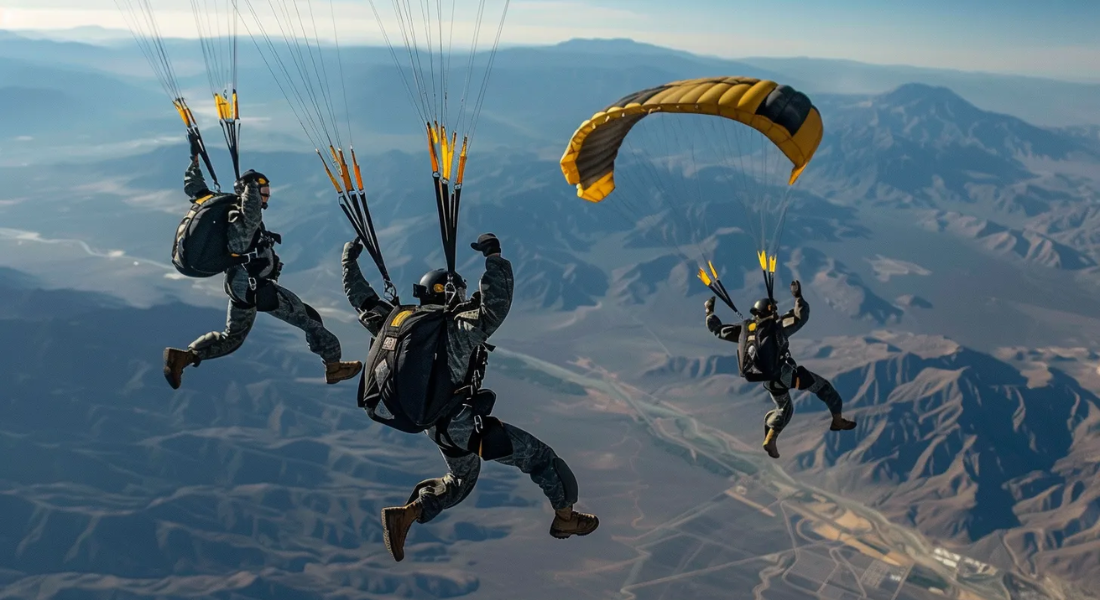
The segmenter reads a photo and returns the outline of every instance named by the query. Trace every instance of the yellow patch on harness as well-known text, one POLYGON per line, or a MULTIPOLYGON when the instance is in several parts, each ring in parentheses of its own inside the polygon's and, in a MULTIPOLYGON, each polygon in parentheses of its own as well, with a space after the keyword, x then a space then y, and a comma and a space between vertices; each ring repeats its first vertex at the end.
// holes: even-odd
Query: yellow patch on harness
POLYGON ((406 310, 399 313, 395 316, 391 322, 391 327, 400 327, 403 322, 414 312, 410 310, 406 310))

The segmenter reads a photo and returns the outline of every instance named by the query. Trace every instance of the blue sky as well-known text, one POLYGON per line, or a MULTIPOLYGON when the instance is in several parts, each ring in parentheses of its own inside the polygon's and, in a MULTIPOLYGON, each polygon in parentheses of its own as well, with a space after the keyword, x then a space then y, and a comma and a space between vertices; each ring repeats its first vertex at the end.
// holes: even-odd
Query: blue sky
MULTIPOLYGON (((576 37, 593 38, 624 37, 695 52, 731 58, 753 56, 808 56, 857 60, 863 62, 1044 75, 1052 77, 1100 81, 1100 0, 735 0, 512 0, 503 39, 505 43, 552 43, 576 37)), ((0 26, 8 29, 57 28, 91 24, 122 28, 123 23, 113 0, 5 0, 0 12, 0 26)), ((361 41, 378 41, 377 29, 365 0, 335 0, 344 26, 354 33, 340 35, 349 40, 356 32, 361 41)), ((191 35, 190 0, 161 0, 153 3, 165 7, 167 27, 175 35, 191 35)), ((314 0, 315 6, 327 6, 328 0, 314 0)), ((379 8, 390 6, 390 0, 379 0, 379 8)), ((460 9, 471 0, 458 0, 460 9)))

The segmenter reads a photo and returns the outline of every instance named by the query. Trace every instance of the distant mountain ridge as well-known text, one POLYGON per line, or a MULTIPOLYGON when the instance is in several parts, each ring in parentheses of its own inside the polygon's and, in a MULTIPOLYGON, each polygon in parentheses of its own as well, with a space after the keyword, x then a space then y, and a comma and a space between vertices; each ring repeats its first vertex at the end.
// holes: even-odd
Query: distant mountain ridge
MULTIPOLYGON (((1100 490, 1090 490, 1087 483, 1096 473, 1095 462, 1082 456, 1096 448, 1092 433, 1100 413, 1100 397, 1082 388, 1077 381, 1057 371, 1046 384, 1035 388, 1016 369, 989 355, 970 350, 944 338, 883 332, 863 338, 833 338, 797 344, 796 354, 808 368, 828 376, 845 399, 845 412, 860 423, 852 436, 827 432, 821 416, 826 407, 809 394, 796 394, 796 416, 780 440, 783 465, 831 490, 845 490, 894 519, 1005 568, 1016 566, 1031 572, 1095 581, 1095 548, 1100 542, 1100 515, 1096 510, 1100 490), (1043 523, 1043 537, 1035 537, 1035 523, 1043 523)), ((723 354, 698 357, 674 356, 647 369, 646 377, 655 381, 717 378, 754 397, 765 395, 737 378, 736 356, 723 354)), ((753 431, 765 408, 740 397, 730 411, 752 415, 746 430, 753 431)))

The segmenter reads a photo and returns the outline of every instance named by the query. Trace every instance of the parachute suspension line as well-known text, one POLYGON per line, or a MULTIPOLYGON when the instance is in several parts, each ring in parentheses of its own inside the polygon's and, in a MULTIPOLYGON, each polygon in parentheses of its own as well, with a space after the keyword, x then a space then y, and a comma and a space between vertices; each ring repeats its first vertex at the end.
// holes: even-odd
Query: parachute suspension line
POLYGON ((237 0, 230 0, 224 30, 221 25, 211 25, 217 14, 217 6, 212 7, 210 1, 190 0, 206 67, 207 77, 224 137, 233 165, 235 177, 240 178, 239 155, 240 123, 237 87, 237 37, 238 33, 237 0))
MULTIPOLYGON (((639 219, 638 215, 647 215, 640 198, 654 196, 658 187, 656 172, 649 161, 639 157, 640 153, 635 150, 632 145, 632 139, 645 136, 643 128, 636 128, 624 139, 619 155, 629 157, 624 159, 624 171, 637 168, 643 176, 638 179, 650 178, 648 183, 635 183, 635 177, 621 177, 624 181, 621 185, 614 202, 598 202, 596 210, 609 210, 601 208, 607 204, 621 220, 628 232, 638 229, 639 221, 651 216, 639 219)), ((690 261, 678 247, 676 251, 690 261)))
POLYGON ((412 12, 411 3, 407 0, 402 4, 401 0, 393 0, 393 5, 398 16, 398 20, 407 52, 409 56, 410 69, 413 73, 413 78, 417 91, 424 115, 432 115, 431 104, 426 87, 423 81, 424 77, 423 61, 420 54, 414 18, 412 12))
MULTIPOLYGON (((339 79, 344 102, 345 112, 345 116, 347 124, 349 137, 349 147, 354 159, 354 139, 350 116, 350 106, 347 99, 347 94, 342 56, 339 41, 338 31, 335 17, 334 0, 330 0, 330 12, 332 19, 333 28, 339 71, 339 79)), ((358 169, 358 165, 356 162, 357 175, 359 174, 358 169)))
POLYGON ((406 67, 395 48, 396 35, 391 36, 374 0, 368 0, 413 104, 417 109, 427 137, 441 238, 447 262, 449 299, 453 297, 456 260, 456 243, 463 185, 469 150, 502 33, 509 0, 504 0, 504 9, 494 37, 484 76, 477 87, 473 77, 473 69, 479 47, 487 0, 479 0, 476 13, 471 16, 473 33, 457 115, 451 113, 450 83, 453 78, 450 69, 454 60, 455 22, 458 0, 452 0, 448 11, 445 0, 414 0, 390 0, 408 60, 406 67), (411 77, 405 77, 405 67, 411 72, 411 77), (472 99, 470 93, 476 90, 479 94, 472 99))
POLYGON ((452 60, 454 53, 454 25, 457 6, 457 0, 451 0, 450 13, 447 36, 447 47, 445 55, 442 49, 442 3, 439 7, 440 13, 440 28, 441 56, 441 60, 445 60, 442 70, 441 84, 443 109, 442 114, 449 114, 450 107, 449 82, 451 78, 451 70, 452 60))
MULTIPOLYGON (((700 261, 698 273, 699 278, 726 304, 743 320, 744 318, 738 310, 732 298, 721 281, 713 262, 700 250, 700 261), (709 268, 711 277, 709 277, 703 267, 704 261, 709 268)), ((704 212, 709 205, 703 202, 700 170, 696 168, 694 175, 699 206, 703 206, 704 212)), ((695 158, 695 147, 693 142, 691 150, 693 166, 698 164, 695 158)), ((702 217, 705 224, 706 218, 705 211, 702 217)))
POLYGON ((789 209, 792 194, 792 190, 788 188, 781 203, 780 215, 777 221, 770 248, 770 254, 777 257, 780 247, 787 213, 789 209))
MULTIPOLYGON (((484 103, 484 98, 487 91, 492 70, 497 55, 505 21, 510 4, 510 0, 505 0, 504 6, 500 22, 498 24, 491 51, 490 52, 485 72, 477 97, 471 119, 470 130, 470 137, 475 132, 484 103)), ((485 0, 481 0, 481 6, 479 7, 478 30, 480 33, 481 17, 484 12, 485 0)), ((475 37, 475 45, 477 40, 475 37)))
MULTIPOLYGON (((623 189, 616 201, 610 203, 629 228, 637 228, 638 222, 632 218, 632 214, 647 214, 646 219, 651 221, 657 216, 653 214, 654 205, 642 206, 640 199, 647 197, 664 205, 664 209, 673 216, 675 224, 686 225, 682 216, 670 202, 667 193, 673 186, 661 183, 668 178, 662 176, 654 160, 647 158, 646 153, 635 148, 635 142, 641 140, 640 148, 655 147, 650 138, 661 138, 666 129, 660 124, 669 122, 663 113, 652 116, 658 121, 652 124, 646 121, 631 130, 621 146, 627 150, 631 160, 630 166, 638 169, 639 175, 636 183, 634 177, 624 177, 623 189)), ((682 247, 674 230, 670 241, 666 230, 662 230, 661 235, 665 244, 670 244, 677 254, 688 264, 696 262, 682 247)))
MULTIPOLYGON (((727 156, 736 155, 741 169, 735 169, 742 182, 740 191, 735 190, 734 195, 746 215, 745 221, 748 227, 748 233, 756 240, 762 235, 757 231, 748 200, 750 185, 752 178, 747 172, 745 161, 745 153, 742 148, 741 139, 741 130, 736 125, 723 123, 714 127, 724 126, 726 134, 718 133, 717 137, 726 143, 727 156), (731 135, 734 141, 733 145, 730 143, 731 135)), ((750 138, 750 151, 751 149, 751 136, 750 138)))
MULTIPOLYGON (((293 76, 285 61, 278 53, 265 30, 264 35, 270 49, 294 93, 293 101, 283 85, 279 86, 304 128, 312 128, 313 134, 307 133, 316 148, 342 149, 343 145, 336 115, 326 63, 323 58, 316 18, 310 2, 309 9, 309 21, 313 29, 312 36, 306 27, 306 19, 295 0, 293 11, 287 4, 287 0, 279 0, 279 7, 274 6, 277 0, 267 1, 280 17, 278 21, 283 41, 297 77, 293 76)), ((333 168, 339 167, 339 162, 334 159, 333 168)))
POLYGON ((753 130, 742 131, 741 128, 728 127, 724 137, 728 148, 732 137, 736 150, 731 148, 730 153, 737 155, 741 167, 739 171, 743 182, 743 193, 737 196, 746 214, 746 219, 757 247, 757 259, 760 266, 768 296, 772 299, 774 288, 774 272, 776 261, 775 248, 769 249, 767 242, 767 216, 771 210, 770 191, 773 187, 769 178, 769 147, 764 136, 753 130), (759 199, 755 216, 745 197, 751 195, 759 199), (758 216, 760 223, 760 229, 752 225, 758 216), (742 144, 741 134, 747 135, 746 146, 742 144), (748 164, 746 164, 746 148, 748 152, 748 164), (759 155, 763 160, 755 159, 759 155))
POLYGON ((148 0, 115 0, 116 6, 120 9, 131 33, 167 95, 174 100, 182 98, 182 93, 156 20, 148 0))
MULTIPOLYGON (((655 123, 646 122, 631 130, 622 144, 626 146, 640 173, 639 184, 642 190, 633 195, 639 198, 648 196, 662 204, 664 208, 673 218, 673 227, 670 241, 667 229, 660 230, 664 243, 671 243, 682 257, 690 263, 693 259, 682 249, 675 227, 685 224, 682 217, 672 205, 667 196, 668 190, 673 187, 667 183, 668 177, 661 174, 662 169, 667 171, 670 157, 656 158, 649 158, 644 150, 637 150, 632 139, 644 142, 640 145, 641 149, 649 147, 668 147, 665 129, 661 125, 668 122, 663 113, 654 115, 655 123), (659 168, 656 163, 662 159, 666 164, 659 168), (660 138, 663 144, 656 144, 651 140, 660 138)), ((653 212, 654 206, 638 208, 637 212, 653 212)), ((633 194, 625 194, 629 198, 633 194)))
POLYGON ((699 226, 702 236, 696 235, 694 227, 681 214, 681 218, 693 239, 693 244, 700 257, 700 262, 709 262, 703 250, 702 242, 710 237, 710 230, 707 225, 706 212, 707 204, 704 202, 699 164, 696 159, 695 148, 695 138, 688 135, 685 120, 675 119, 678 126, 674 134, 677 146, 683 145, 687 139, 689 143, 691 162, 686 164, 694 171, 684 176, 693 179, 697 201, 694 205, 702 211, 699 215, 699 226))
POLYGON ((390 51, 391 56, 401 78, 409 98, 410 102, 417 111, 422 122, 430 122, 430 118, 426 112, 418 105, 416 93, 413 92, 412 86, 402 67, 401 62, 387 32, 373 0, 368 0, 381 31, 385 42, 390 51))
POLYGON ((279 88, 306 135, 319 154, 321 148, 332 145, 324 143, 333 139, 324 122, 323 114, 313 88, 312 78, 306 74, 304 61, 300 46, 293 31, 289 31, 283 22, 293 20, 289 11, 284 2, 276 9, 276 0, 268 0, 269 5, 275 12, 281 12, 281 18, 277 20, 290 61, 294 63, 301 85, 297 85, 286 60, 279 52, 272 37, 264 27, 251 1, 245 0, 259 28, 259 36, 264 42, 263 47, 257 37, 249 28, 249 33, 267 67, 274 77, 279 88), (271 58, 264 51, 265 45, 271 58), (285 84, 280 74, 286 79, 285 84))
MULTIPOLYGON (((759 210, 760 218, 760 227, 761 236, 759 242, 759 258, 768 298, 774 300, 774 283, 773 279, 769 274, 768 264, 771 257, 767 255, 766 241, 765 237, 767 230, 766 218, 768 205, 768 197, 765 190, 761 190, 760 200, 763 205, 759 210)), ((755 179, 759 186, 762 178, 766 176, 766 162, 767 158, 766 151, 763 140, 758 137, 755 139, 760 142, 760 151, 764 161, 764 165, 756 175, 755 179)))
MULTIPOLYGON (((716 268, 711 260, 704 260, 706 269, 701 262, 696 276, 720 299, 736 313, 739 317, 744 318, 738 310, 730 294, 721 281, 716 268)), ((702 202, 701 181, 701 170, 695 154, 693 142, 692 149, 692 164, 695 169, 694 177, 696 186, 699 191, 700 205, 710 206, 702 202)), ((708 143, 712 142, 712 135, 718 127, 725 123, 711 123, 709 127, 702 127, 703 135, 708 143)), ((728 140, 726 140, 727 150, 724 155, 728 157, 732 155, 732 151, 728 147, 728 140)), ((741 200, 735 191, 734 196, 741 200)), ((716 137, 722 139, 721 134, 716 137)), ((714 147, 720 147, 716 143, 714 147)), ((726 183, 720 181, 717 183, 726 183)))
MULTIPOLYGON (((279 54, 271 37, 263 26, 257 13, 250 0, 246 0, 249 10, 258 26, 260 36, 270 52, 271 60, 265 53, 256 34, 251 31, 246 22, 245 27, 257 48, 263 61, 275 79, 276 83, 306 135, 317 150, 323 145, 319 142, 320 132, 309 111, 306 102, 298 88, 291 84, 292 78, 285 62, 279 54), (276 64, 287 81, 285 86, 272 62, 276 64), (291 89, 287 90, 288 85, 291 89)), ((284 39, 288 38, 280 21, 279 28, 284 30, 284 39)), ((271 0, 268 2, 274 8, 271 0)))
POLYGON ((785 178, 778 180, 776 173, 781 171, 780 166, 784 164, 782 156, 778 153, 765 151, 765 161, 769 160, 769 155, 774 154, 775 165, 766 171, 766 177, 769 173, 773 178, 764 180, 767 190, 769 202, 773 193, 776 197, 775 206, 779 214, 772 232, 770 242, 766 247, 768 258, 768 276, 774 293, 779 251, 786 218, 792 197, 793 185, 785 178), (781 186, 782 194, 776 192, 781 186))
MULTIPOLYGON (((334 146, 342 154, 343 141, 341 137, 331 91, 330 81, 326 64, 322 57, 321 43, 311 2, 307 0, 312 27, 314 43, 310 44, 310 35, 305 26, 305 21, 295 1, 295 14, 300 25, 301 36, 305 41, 304 45, 297 42, 297 36, 293 37, 298 58, 296 64, 303 80, 308 82, 307 89, 316 108, 318 122, 329 143, 330 154, 334 146), (327 108, 328 120, 324 117, 327 108)), ((345 103, 345 113, 349 112, 345 103)))
POLYGON ((226 121, 228 129, 226 138, 232 138, 232 147, 231 154, 236 178, 240 177, 239 155, 240 143, 240 131, 241 127, 237 89, 238 85, 238 37, 237 0, 233 0, 232 5, 233 22, 232 27, 232 64, 231 69, 232 121, 226 121))
POLYGON ((195 117, 184 97, 149 0, 115 0, 127 23, 132 35, 184 124, 189 137, 195 138, 199 148, 199 154, 214 184, 215 191, 220 191, 221 187, 195 117))
POLYGON ((494 34, 485 72, 479 83, 474 81, 474 68, 481 40, 488 0, 479 0, 472 18, 472 41, 465 61, 467 70, 463 80, 457 115, 452 115, 450 91, 452 77, 451 66, 455 58, 455 20, 458 0, 451 0, 449 9, 445 0, 419 0, 415 7, 412 0, 390 0, 407 58, 407 65, 398 55, 395 36, 388 31, 375 0, 368 0, 413 104, 418 110, 421 122, 434 128, 436 142, 439 146, 438 160, 445 165, 442 170, 443 178, 460 186, 464 175, 461 158, 466 157, 477 125, 501 38, 510 0, 504 0, 502 13, 494 34), (467 153, 458 152, 459 147, 467 148, 467 153), (411 77, 406 76, 406 69, 411 71, 411 77))
POLYGON ((468 97, 468 93, 471 85, 474 63, 478 42, 480 37, 481 25, 486 0, 480 0, 474 26, 474 36, 470 46, 465 77, 459 103, 459 121, 458 126, 460 130, 465 126, 466 118, 466 108, 468 97))
MULTIPOLYGON (((313 81, 313 71, 308 70, 309 64, 316 64, 311 60, 307 60, 302 41, 308 46, 311 56, 312 51, 301 14, 295 1, 292 10, 285 0, 276 5, 274 0, 269 0, 268 4, 279 17, 277 21, 286 51, 304 91, 304 97, 298 94, 303 107, 308 114, 310 124, 315 130, 317 136, 325 138, 319 143, 315 142, 315 149, 333 146, 333 132, 329 131, 321 104, 316 88, 325 85, 321 80, 313 81)), ((271 48, 289 81, 295 81, 291 71, 276 51, 272 43, 271 48)), ((292 85, 297 94, 299 87, 292 85)))
POLYGON ((440 114, 447 115, 443 108, 443 69, 444 65, 442 47, 442 18, 441 4, 437 1, 435 15, 436 35, 433 36, 433 32, 431 20, 431 0, 423 0, 424 7, 423 12, 425 16, 425 37, 429 54, 429 70, 432 86, 433 103, 440 114), (439 47, 439 54, 437 59, 435 50, 437 42, 439 47), (436 78, 436 70, 438 66, 440 76, 436 78))
MULTIPOLYGON (((295 8, 299 15, 307 52, 313 67, 312 73, 316 74, 317 81, 321 97, 328 110, 331 121, 332 133, 336 141, 336 147, 342 149, 343 144, 337 124, 338 120, 331 96, 330 81, 325 61, 321 59, 322 54, 321 44, 316 21, 313 11, 312 2, 307 2, 310 18, 313 27, 314 45, 309 44, 309 34, 306 30, 296 3, 295 8)), ((337 44, 337 52, 339 57, 339 48, 337 44)), ((345 112, 347 112, 347 107, 345 102, 345 112)), ((322 118, 322 123, 326 122, 322 118)))
MULTIPOLYGON (((706 261, 701 250, 699 237, 696 233, 696 229, 685 215, 683 209, 679 210, 674 207, 668 194, 662 194, 662 198, 668 211, 673 215, 677 223, 685 230, 695 251, 699 252, 702 262, 706 261)), ((678 119, 670 116, 662 120, 670 125, 666 128, 657 128, 658 133, 666 133, 665 147, 683 148, 685 144, 683 140, 688 137, 686 133, 686 125, 683 119, 678 119)), ((674 165, 679 167, 680 174, 678 178, 685 179, 690 176, 684 172, 686 166, 694 168, 696 163, 686 164, 685 158, 671 156, 666 159, 668 163, 668 170, 671 175, 674 165)), ((679 227, 673 230, 674 243, 680 246, 680 239, 677 233, 679 227)), ((695 184, 697 196, 701 198, 701 186, 696 178, 695 184)), ((674 188, 670 185, 665 187, 666 191, 674 188)), ((706 233, 706 228, 701 224, 700 228, 706 233)), ((692 145, 692 157, 694 158, 693 147, 692 145)))
MULTIPOLYGON (((677 230, 683 228, 691 239, 692 250, 699 255, 698 261, 703 264, 708 262, 700 241, 689 219, 672 203, 669 192, 681 186, 673 186, 671 181, 672 169, 678 157, 670 155, 663 158, 665 165, 662 170, 651 160, 642 159, 638 162, 644 166, 642 173, 649 179, 649 187, 663 204, 665 211, 673 217, 672 240, 664 234, 665 242, 673 245, 681 257, 688 263, 698 262, 685 251, 677 230), (662 176, 661 171, 666 171, 668 175, 662 176)), ((680 115, 663 113, 651 115, 653 122, 644 121, 633 129, 624 142, 635 156, 645 154, 634 150, 630 138, 639 134, 643 140, 647 137, 658 139, 660 143, 645 142, 642 147, 657 147, 680 148, 683 144, 680 133, 686 138, 686 124, 680 115), (671 145, 674 137, 676 146, 671 145)), ((697 197, 702 198, 701 186, 697 180, 695 186, 697 197)), ((705 234, 704 239, 709 236, 705 225, 701 227, 705 234)), ((694 141, 691 150, 694 165, 694 141)), ((705 224, 705 214, 701 216, 705 224)), ((679 178, 685 178, 682 173, 679 178)))
MULTIPOLYGON (((253 17, 244 21, 247 30, 249 19, 257 23, 258 33, 249 32, 265 63, 322 163, 325 172, 336 193, 340 208, 373 260, 384 280, 384 293, 391 301, 398 302, 397 292, 384 260, 364 189, 361 169, 353 147, 349 147, 350 164, 343 148, 328 68, 323 56, 317 17, 310 1, 304 13, 296 0, 268 0, 268 5, 276 15, 282 42, 279 46, 264 27, 251 0, 245 0, 253 17), (286 57, 278 50, 285 46, 286 57)), ((329 1, 339 66, 339 72, 346 112, 347 101, 334 7, 329 1)), ((350 140, 351 119, 348 112, 347 119, 350 140)))
MULTIPOLYGON (((716 139, 721 142, 713 145, 720 148, 724 142, 725 150, 723 156, 728 157, 718 165, 724 166, 725 161, 729 161, 731 156, 737 156, 742 166, 740 173, 743 190, 748 185, 744 169, 744 157, 740 147, 740 140, 736 135, 737 131, 734 125, 723 121, 717 122, 708 121, 711 126, 703 128, 704 136, 709 143, 716 139), (733 130, 736 142, 736 149, 730 142, 729 130, 733 130)), ((743 316, 736 306, 730 294, 721 281, 716 268, 710 260, 705 260, 710 272, 701 265, 696 276, 720 299, 743 320, 743 316)), ((733 190, 733 196, 748 216, 749 234, 756 238, 754 225, 744 191, 733 190)), ((697 188, 701 186, 701 174, 698 168, 695 174, 697 188)), ((692 164, 698 166, 694 152, 694 144, 692 150, 692 164)))

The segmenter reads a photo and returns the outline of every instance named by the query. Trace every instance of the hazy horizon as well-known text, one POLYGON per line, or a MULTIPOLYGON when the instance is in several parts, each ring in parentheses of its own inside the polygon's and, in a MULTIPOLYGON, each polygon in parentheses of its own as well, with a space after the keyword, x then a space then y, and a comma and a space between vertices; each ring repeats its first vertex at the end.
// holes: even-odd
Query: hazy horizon
MULTIPOLYGON (((566 0, 511 0, 501 43, 507 46, 550 45, 573 39, 627 39, 701 55, 728 59, 809 57, 846 60, 885 66, 904 66, 1035 76, 1072 81, 1100 82, 1100 43, 1094 33, 1100 21, 1100 5, 1081 1, 1048 2, 1040 6, 1014 0, 994 4, 984 2, 962 5, 936 0, 916 6, 867 6, 857 0, 794 9, 792 0, 785 0, 762 7, 750 2, 702 0, 680 5, 675 11, 651 1, 598 0, 582 3, 566 0)), ((126 30, 125 20, 112 0, 11 0, 0 11, 0 29, 16 32, 61 31, 90 26, 126 30)), ((382 41, 368 2, 334 0, 331 4, 339 17, 341 41, 358 44, 382 41)), ((172 37, 197 37, 197 31, 189 3, 176 0, 161 3, 158 9, 163 34, 172 37)), ((484 22, 496 24, 500 11, 495 4, 486 10, 484 22)))

